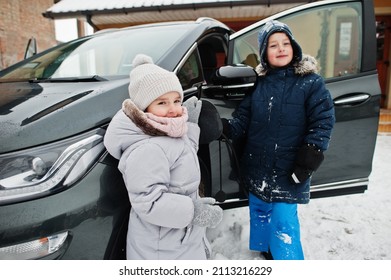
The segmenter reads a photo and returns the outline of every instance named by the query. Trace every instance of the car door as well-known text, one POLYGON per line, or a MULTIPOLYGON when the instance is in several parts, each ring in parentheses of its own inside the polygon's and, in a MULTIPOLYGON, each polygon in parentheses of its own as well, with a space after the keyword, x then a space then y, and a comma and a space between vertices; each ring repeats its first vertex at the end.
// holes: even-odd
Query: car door
MULTIPOLYGON (((230 36, 227 61, 228 65, 246 64, 253 67, 259 62, 258 42, 257 38, 259 29, 270 19, 276 19, 285 23, 290 26, 296 39, 302 47, 304 53, 310 54, 316 58, 320 67, 320 73, 324 78, 333 98, 336 116, 336 124, 333 131, 330 146, 325 155, 325 161, 313 177, 311 191, 312 198, 364 192, 368 186, 377 134, 381 95, 376 68, 376 32, 373 2, 364 0, 351 1, 322 1, 295 7, 260 21, 230 36)), ((217 165, 220 169, 215 171, 218 175, 212 192, 215 196, 223 189, 225 199, 244 197, 237 179, 232 180, 235 176, 230 168, 224 165, 224 159, 221 164, 217 165)), ((230 109, 238 105, 241 99, 240 94, 236 95, 231 94, 225 98, 214 102, 221 116, 230 118, 232 113, 230 109)), ((225 151, 217 147, 224 154, 230 154, 229 149, 225 151)))

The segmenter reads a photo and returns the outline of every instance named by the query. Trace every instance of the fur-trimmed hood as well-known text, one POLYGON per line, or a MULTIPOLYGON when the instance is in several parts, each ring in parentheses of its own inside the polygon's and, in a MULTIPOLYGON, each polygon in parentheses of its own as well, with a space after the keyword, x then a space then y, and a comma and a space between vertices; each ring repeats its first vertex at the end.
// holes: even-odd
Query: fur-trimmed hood
MULTIPOLYGON (((303 76, 310 74, 316 73, 316 75, 319 71, 317 61, 313 56, 303 54, 302 59, 298 62, 293 64, 292 67, 294 68, 295 74, 297 74, 303 76)), ((271 70, 268 68, 264 68, 264 67, 261 62, 255 69, 255 70, 259 76, 264 76, 271 70)))
POLYGON ((153 114, 141 111, 132 100, 128 99, 123 102, 122 108, 124 112, 142 131, 148 135, 153 136, 167 136, 176 138, 181 137, 187 132, 187 125, 188 115, 186 107, 182 107, 182 115, 174 118, 170 117, 160 117, 153 114))
POLYGON ((130 99, 126 99, 123 103, 122 106, 122 110, 128 118, 132 120, 132 122, 146 134, 148 135, 155 136, 165 136, 168 134, 167 133, 156 128, 150 124, 147 120, 147 118, 144 112, 139 109, 138 108, 130 99))
MULTIPOLYGON (((146 140, 152 137, 147 134, 138 126, 135 123, 127 114, 131 115, 141 123, 146 123, 146 120, 142 118, 140 114, 130 106, 126 114, 123 109, 120 109, 113 118, 108 127, 104 139, 104 144, 110 154, 117 159, 121 159, 120 158, 126 149, 135 144, 146 140)), ((156 129, 155 133, 159 133, 156 129)), ((153 131, 152 127, 149 128, 153 131)))
POLYGON ((183 113, 181 117, 173 118, 161 118, 142 111, 129 99, 127 99, 123 102, 122 107, 113 118, 106 132, 104 143, 110 154, 119 159, 124 151, 129 147, 139 142, 158 136, 166 136, 169 138, 181 138, 186 135, 198 146, 199 130, 200 132, 198 125, 187 122, 188 118, 187 109, 183 106, 183 113))

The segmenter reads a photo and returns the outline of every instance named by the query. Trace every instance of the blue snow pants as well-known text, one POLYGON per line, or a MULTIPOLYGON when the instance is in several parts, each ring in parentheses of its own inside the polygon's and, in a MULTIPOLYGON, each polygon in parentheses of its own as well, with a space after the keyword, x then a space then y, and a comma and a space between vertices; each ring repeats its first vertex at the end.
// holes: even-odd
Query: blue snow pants
POLYGON ((252 250, 264 252, 270 251, 274 260, 303 260, 304 258, 300 237, 300 226, 297 211, 297 204, 281 203, 282 202, 268 203, 263 201, 254 195, 250 193, 249 198, 250 230, 249 248, 252 250))

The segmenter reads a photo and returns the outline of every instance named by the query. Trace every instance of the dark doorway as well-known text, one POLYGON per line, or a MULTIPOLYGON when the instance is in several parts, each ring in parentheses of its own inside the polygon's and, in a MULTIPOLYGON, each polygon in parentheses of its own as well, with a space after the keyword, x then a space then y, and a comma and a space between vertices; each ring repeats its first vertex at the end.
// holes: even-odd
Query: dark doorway
POLYGON ((391 26, 391 16, 376 16, 377 35, 376 33, 377 41, 377 66, 379 81, 381 89, 382 94, 381 99, 381 108, 385 108, 387 106, 386 102, 387 98, 386 93, 387 77, 388 69, 390 62, 389 60, 390 56, 390 44, 391 36, 390 38, 391 26))

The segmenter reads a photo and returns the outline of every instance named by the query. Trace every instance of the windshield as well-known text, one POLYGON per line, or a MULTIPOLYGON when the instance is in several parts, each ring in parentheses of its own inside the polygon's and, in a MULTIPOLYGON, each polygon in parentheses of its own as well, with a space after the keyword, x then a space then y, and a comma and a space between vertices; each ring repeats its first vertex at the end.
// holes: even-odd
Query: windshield
POLYGON ((4 70, 0 76, 0 80, 24 80, 74 78, 80 77, 99 76, 128 75, 132 67, 131 63, 135 55, 139 53, 145 53, 151 56, 156 63, 169 49, 178 42, 188 29, 185 25, 170 25, 168 26, 157 26, 145 28, 127 29, 114 32, 103 33, 97 36, 88 37, 76 40, 62 45, 22 63, 4 70))

